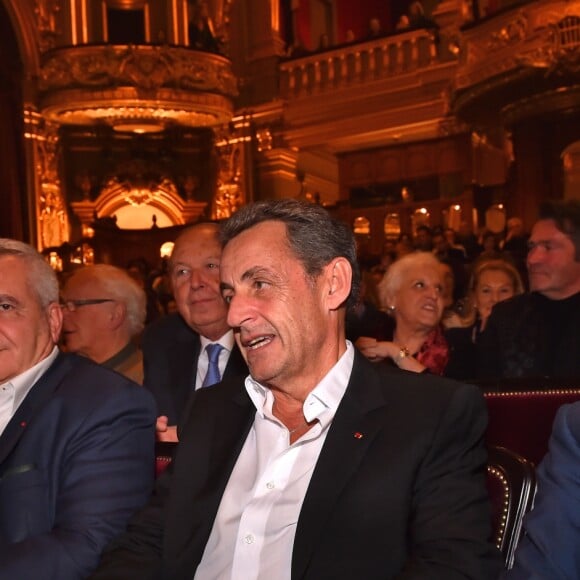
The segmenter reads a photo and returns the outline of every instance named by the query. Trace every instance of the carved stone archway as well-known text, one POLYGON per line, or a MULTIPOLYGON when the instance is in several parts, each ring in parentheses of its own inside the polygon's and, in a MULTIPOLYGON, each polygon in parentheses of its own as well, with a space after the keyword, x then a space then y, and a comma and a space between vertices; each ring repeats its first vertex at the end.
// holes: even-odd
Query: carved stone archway
POLYGON ((97 218, 112 217, 117 210, 124 206, 146 204, 164 213, 171 221, 173 225, 181 225, 196 221, 203 213, 208 203, 193 201, 184 201, 178 193, 175 185, 171 180, 166 179, 153 189, 143 188, 129 188, 126 183, 119 182, 115 177, 108 182, 95 200, 88 200, 70 203, 72 209, 83 225, 89 225, 97 218))

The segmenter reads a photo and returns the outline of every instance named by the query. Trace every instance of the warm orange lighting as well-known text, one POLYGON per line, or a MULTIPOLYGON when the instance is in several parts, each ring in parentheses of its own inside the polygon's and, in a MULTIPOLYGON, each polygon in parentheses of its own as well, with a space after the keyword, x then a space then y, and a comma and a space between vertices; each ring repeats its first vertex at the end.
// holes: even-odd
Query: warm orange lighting
POLYGON ((58 272, 62 272, 63 268, 63 264, 62 260, 58 254, 57 252, 50 252, 48 256, 48 262, 50 266, 54 271, 58 272))
POLYGON ((160 257, 163 258, 170 258, 174 247, 174 242, 169 241, 162 244, 160 248, 160 257))

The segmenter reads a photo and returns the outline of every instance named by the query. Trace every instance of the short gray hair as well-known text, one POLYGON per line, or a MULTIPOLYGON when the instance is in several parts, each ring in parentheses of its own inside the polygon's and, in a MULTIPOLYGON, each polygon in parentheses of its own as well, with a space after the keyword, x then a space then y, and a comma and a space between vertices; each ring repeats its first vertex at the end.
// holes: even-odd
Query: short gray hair
POLYGON ((136 335, 144 328, 146 313, 146 293, 133 278, 123 269, 107 264, 97 264, 90 266, 86 266, 75 271, 69 278, 67 282, 75 278, 82 278, 98 280, 107 294, 106 298, 111 298, 125 305, 127 316, 127 327, 132 337, 136 335))
POLYGON ((20 241, 4 238, 0 238, 0 257, 5 256, 13 256, 27 263, 28 267, 26 274, 26 279, 31 291, 37 298, 40 305, 44 308, 53 303, 58 302, 59 298, 59 282, 56 274, 41 254, 30 245, 20 241))
POLYGON ((268 221, 279 221, 285 225, 288 242, 293 253, 302 264, 307 274, 311 278, 318 276, 326 265, 339 256, 347 259, 352 269, 352 281, 350 293, 347 299, 347 306, 355 305, 358 296, 360 281, 360 276, 356 252, 356 246, 353 233, 346 224, 333 218, 322 206, 290 199, 257 202, 244 206, 223 223, 221 231, 221 240, 224 245, 244 231, 260 223, 268 221))
POLYGON ((399 291, 408 272, 413 271, 421 271, 427 268, 434 268, 439 270, 441 262, 430 252, 416 252, 407 254, 390 265, 385 275, 377 287, 382 308, 383 307, 390 307, 389 303, 399 291))

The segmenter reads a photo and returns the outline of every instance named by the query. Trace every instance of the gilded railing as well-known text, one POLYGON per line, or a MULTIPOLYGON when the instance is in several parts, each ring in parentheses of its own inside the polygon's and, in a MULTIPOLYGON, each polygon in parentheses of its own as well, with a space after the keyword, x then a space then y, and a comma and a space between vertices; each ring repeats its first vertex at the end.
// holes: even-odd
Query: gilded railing
POLYGON ((515 74, 526 68, 542 69, 549 73, 563 69, 574 72, 580 71, 580 0, 539 0, 510 11, 502 13, 464 31, 461 38, 461 57, 455 81, 456 90, 461 91, 479 85, 489 85, 506 74, 515 74))
POLYGON ((370 41, 342 46, 335 49, 285 61, 280 64, 280 72, 281 94, 286 98, 295 98, 328 92, 358 84, 390 77, 412 71, 422 67, 428 67, 437 57, 436 35, 433 30, 420 29, 380 38, 370 41))

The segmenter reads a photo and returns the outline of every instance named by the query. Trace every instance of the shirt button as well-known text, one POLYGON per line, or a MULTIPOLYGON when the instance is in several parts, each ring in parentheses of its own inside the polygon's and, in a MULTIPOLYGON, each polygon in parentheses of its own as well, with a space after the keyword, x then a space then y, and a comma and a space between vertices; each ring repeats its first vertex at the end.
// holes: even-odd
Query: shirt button
POLYGON ((271 490, 275 488, 275 483, 271 481, 266 484, 267 489, 271 490))
POLYGON ((254 537, 252 534, 249 534, 244 537, 244 541, 246 544, 250 544, 254 543, 255 538, 254 537))

